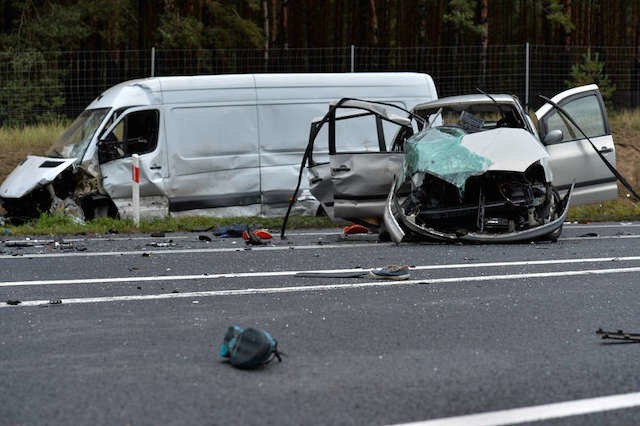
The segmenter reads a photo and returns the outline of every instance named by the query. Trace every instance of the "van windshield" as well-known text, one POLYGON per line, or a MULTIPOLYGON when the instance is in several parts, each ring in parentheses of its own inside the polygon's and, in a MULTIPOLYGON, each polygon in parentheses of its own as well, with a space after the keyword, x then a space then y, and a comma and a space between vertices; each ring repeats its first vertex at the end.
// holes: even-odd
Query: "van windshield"
POLYGON ((65 131, 54 145, 49 150, 46 155, 51 157, 66 158, 79 158, 83 155, 93 136, 111 108, 101 108, 99 109, 92 109, 83 111, 74 121, 69 128, 65 131))

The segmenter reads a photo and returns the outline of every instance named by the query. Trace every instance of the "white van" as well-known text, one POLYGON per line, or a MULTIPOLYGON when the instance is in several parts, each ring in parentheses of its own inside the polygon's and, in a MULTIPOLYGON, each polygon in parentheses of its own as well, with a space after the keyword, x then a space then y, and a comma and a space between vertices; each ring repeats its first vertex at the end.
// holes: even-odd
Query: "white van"
POLYGON ((133 153, 140 157, 140 195, 143 215, 168 215, 183 212, 224 216, 273 215, 283 212, 295 187, 303 152, 308 142, 308 132, 311 121, 325 113, 329 102, 344 97, 362 98, 392 103, 409 110, 417 104, 436 99, 438 94, 430 75, 415 73, 330 73, 324 74, 263 74, 163 77, 134 80, 116 85, 98 96, 76 120, 44 157, 30 156, 11 173, 0 187, 0 199, 9 217, 29 217, 56 206, 79 206, 86 218, 108 215, 130 216, 132 186, 131 171, 133 153))

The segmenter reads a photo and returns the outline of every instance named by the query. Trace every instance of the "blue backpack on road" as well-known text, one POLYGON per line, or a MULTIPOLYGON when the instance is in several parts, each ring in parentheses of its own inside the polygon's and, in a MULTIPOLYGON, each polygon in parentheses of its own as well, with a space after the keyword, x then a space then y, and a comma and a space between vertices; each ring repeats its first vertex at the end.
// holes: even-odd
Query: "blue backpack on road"
POLYGON ((228 358, 232 366, 239 368, 254 368, 269 363, 275 358, 281 363, 281 354, 277 348, 277 342, 268 332, 253 328, 244 328, 237 326, 232 326, 228 328, 219 352, 221 357, 228 358))

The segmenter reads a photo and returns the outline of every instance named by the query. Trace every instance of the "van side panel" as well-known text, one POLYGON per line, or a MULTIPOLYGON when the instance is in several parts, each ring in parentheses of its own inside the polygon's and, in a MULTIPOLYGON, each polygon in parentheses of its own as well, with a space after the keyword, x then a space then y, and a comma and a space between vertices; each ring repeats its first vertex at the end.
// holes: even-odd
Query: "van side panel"
POLYGON ((322 116, 326 112, 327 102, 317 101, 313 102, 301 101, 294 103, 290 101, 286 103, 279 103, 259 104, 258 109, 258 123, 260 130, 260 178, 263 203, 282 207, 286 207, 292 192, 296 184, 303 153, 308 141, 309 128, 312 117, 322 116))
POLYGON ((169 162, 171 168, 167 193, 169 200, 170 210, 174 211, 256 204, 260 202, 258 136, 255 105, 227 105, 223 106, 176 106, 167 110, 166 126, 169 149, 169 162))

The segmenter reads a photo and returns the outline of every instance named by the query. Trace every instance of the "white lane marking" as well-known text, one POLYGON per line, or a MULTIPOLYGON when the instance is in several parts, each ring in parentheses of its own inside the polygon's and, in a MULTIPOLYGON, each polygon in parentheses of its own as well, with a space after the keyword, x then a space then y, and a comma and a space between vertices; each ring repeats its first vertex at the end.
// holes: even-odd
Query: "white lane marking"
MULTIPOLYGON (((150 300, 177 298, 226 296, 283 293, 308 292, 360 288, 396 286, 403 285, 459 283, 464 282, 496 281, 533 278, 566 277, 571 276, 617 274, 623 273, 640 272, 640 267, 632 267, 630 268, 582 270, 536 273, 460 277, 396 281, 380 281, 357 283, 298 286, 242 289, 223 290, 162 294, 100 297, 92 298, 77 298, 63 299, 64 304, 75 303, 90 303, 124 301, 150 300)), ((18 306, 35 306, 49 303, 45 300, 23 301, 18 306)), ((0 303, 0 308, 12 306, 6 303, 0 303)), ((129 281, 138 281, 133 278, 129 281)))
POLYGON ((582 415, 607 411, 636 407, 640 405, 640 392, 584 399, 519 408, 460 416, 400 424, 394 426, 487 426, 508 425, 582 415))
POLYGON ((360 247, 370 247, 374 244, 377 246, 392 246, 396 243, 387 243, 371 242, 369 243, 327 244, 300 245, 282 246, 270 246, 248 247, 243 244, 236 247, 220 248, 173 249, 161 250, 150 250, 95 252, 41 253, 20 253, 17 255, 0 255, 0 259, 17 259, 40 258, 77 257, 116 256, 134 255, 139 256, 145 253, 156 255, 161 254, 179 254, 202 253, 241 252, 264 251, 300 250, 321 249, 330 249, 360 247))
MULTIPOLYGON (((301 273, 348 273, 367 272, 368 268, 352 268, 350 269, 311 270, 273 271, 231 273, 178 275, 152 276, 138 276, 120 277, 43 280, 11 281, 0 282, 0 287, 75 284, 117 283, 128 282, 172 281, 229 278, 245 278, 291 276, 301 273)), ((439 270, 499 267, 530 266, 565 264, 592 263, 635 261, 640 260, 640 256, 589 258, 524 261, 494 262, 414 266, 410 270, 439 270)))

